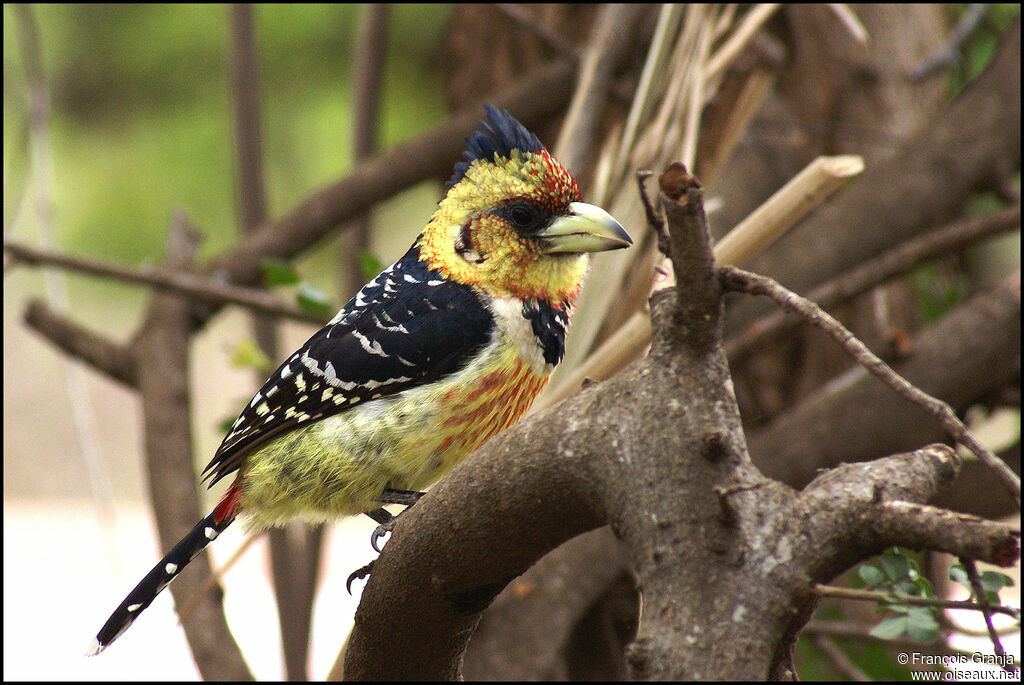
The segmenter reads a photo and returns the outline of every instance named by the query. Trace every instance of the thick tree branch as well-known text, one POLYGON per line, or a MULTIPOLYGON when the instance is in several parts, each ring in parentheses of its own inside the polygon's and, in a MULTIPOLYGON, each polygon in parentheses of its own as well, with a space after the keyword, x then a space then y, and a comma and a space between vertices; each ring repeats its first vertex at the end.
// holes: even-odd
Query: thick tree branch
POLYGON ((826 583, 860 560, 872 556, 893 545, 944 551, 955 555, 981 559, 1004 566, 1012 565, 1019 557, 1019 532, 1006 525, 921 504, 931 499, 942 488, 949 485, 960 471, 960 460, 951 449, 943 445, 933 445, 910 453, 891 456, 868 463, 846 464, 823 473, 805 488, 794 504, 794 520, 802 520, 807 537, 814 544, 806 546, 807 567, 813 578, 826 583), (803 518, 806 513, 814 511, 813 517, 803 518))
POLYGON ((572 632, 597 599, 606 592, 609 585, 628 571, 622 547, 606 526, 572 539, 545 556, 504 590, 484 614, 468 646, 463 674, 467 680, 529 681, 539 678, 559 679, 563 676, 558 665, 572 632))
MULTIPOLYGON (((666 215, 669 249, 666 256, 670 257, 674 268, 676 284, 676 298, 673 325, 668 331, 669 337, 689 346, 695 355, 709 352, 715 340, 720 338, 719 323, 721 316, 721 291, 715 275, 714 257, 711 246, 711 237, 704 212, 701 186, 682 164, 673 162, 659 178, 661 193, 661 205, 666 215)), ((666 242, 659 236, 659 246, 666 242)))

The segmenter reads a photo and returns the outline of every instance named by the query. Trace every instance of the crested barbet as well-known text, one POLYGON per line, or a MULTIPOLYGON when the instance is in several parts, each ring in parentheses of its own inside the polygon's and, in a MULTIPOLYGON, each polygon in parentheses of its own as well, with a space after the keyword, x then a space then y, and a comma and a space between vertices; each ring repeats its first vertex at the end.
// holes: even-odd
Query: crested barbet
POLYGON ((90 654, 98 653, 115 640, 203 548, 240 516, 256 530, 298 518, 313 522, 366 512, 383 525, 374 532, 373 542, 395 522, 382 503, 413 504, 420 493, 492 436, 516 422, 529 407, 561 359, 572 307, 588 266, 589 253, 624 248, 632 241, 617 221, 599 207, 582 203, 578 184, 529 130, 507 113, 485 105, 488 122, 466 140, 465 161, 459 162, 433 217, 403 256, 368 283, 323 327, 277 369, 238 417, 203 473, 212 484, 234 473, 234 480, 215 508, 152 569, 114 612, 97 635, 90 654))

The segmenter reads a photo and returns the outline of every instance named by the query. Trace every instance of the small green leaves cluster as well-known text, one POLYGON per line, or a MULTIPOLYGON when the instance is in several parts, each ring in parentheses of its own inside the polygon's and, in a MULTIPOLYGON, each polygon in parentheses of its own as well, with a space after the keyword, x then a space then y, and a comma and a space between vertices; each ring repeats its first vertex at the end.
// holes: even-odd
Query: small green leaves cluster
POLYGON ((297 305, 308 313, 329 319, 335 308, 330 299, 319 286, 302 280, 298 273, 291 264, 278 260, 268 260, 263 261, 261 265, 264 284, 268 287, 298 286, 295 296, 297 305))
POLYGON ((876 559, 877 564, 865 563, 858 568, 858 576, 869 588, 892 595, 892 601, 881 604, 879 610, 891 614, 883 618, 869 633, 879 639, 892 639, 905 635, 920 641, 932 641, 938 637, 939 626, 935 618, 938 607, 911 606, 900 600, 898 596, 925 597, 935 597, 934 586, 921 571, 916 561, 895 547, 876 559))
MULTIPOLYGON (((940 607, 911 606, 900 598, 909 596, 935 598, 933 584, 921 573, 917 561, 896 547, 876 559, 874 563, 866 563, 858 567, 857 575, 869 588, 891 595, 892 602, 881 603, 878 610, 890 613, 869 632, 879 639, 892 639, 905 635, 920 641, 931 641, 938 637, 939 626, 934 618, 940 607)), ((980 576, 982 588, 989 603, 993 605, 1000 605, 999 591, 1014 583, 1008 575, 993 571, 984 571, 980 576)), ((973 600, 977 600, 968 575, 962 564, 954 564, 949 571, 949 578, 967 588, 973 600)))

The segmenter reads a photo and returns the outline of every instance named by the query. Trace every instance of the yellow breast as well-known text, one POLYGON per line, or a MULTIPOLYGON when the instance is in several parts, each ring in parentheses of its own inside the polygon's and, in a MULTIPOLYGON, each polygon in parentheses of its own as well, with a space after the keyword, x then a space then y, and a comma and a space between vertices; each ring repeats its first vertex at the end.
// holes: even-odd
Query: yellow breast
POLYGON ((547 382, 547 373, 539 374, 520 356, 515 345, 499 338, 465 369, 440 382, 403 391, 397 395, 368 402, 310 425, 306 430, 287 432, 248 454, 243 472, 242 509, 252 529, 278 525, 294 517, 318 521, 370 510, 380 505, 377 499, 384 488, 420 491, 433 483, 492 436, 518 421, 547 382))

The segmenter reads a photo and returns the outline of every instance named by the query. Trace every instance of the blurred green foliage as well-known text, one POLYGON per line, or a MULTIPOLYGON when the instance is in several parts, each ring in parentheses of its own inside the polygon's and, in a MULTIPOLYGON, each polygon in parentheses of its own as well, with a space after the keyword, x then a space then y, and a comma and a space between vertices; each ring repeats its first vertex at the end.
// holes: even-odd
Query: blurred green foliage
MULTIPOLYGON (((181 206, 205 232, 201 255, 210 257, 236 239, 232 138, 227 87, 229 8, 223 5, 155 5, 34 5, 50 94, 55 219, 61 250, 132 264, 159 261, 170 212, 181 206)), ((256 6, 256 33, 261 69, 265 179, 270 217, 278 216, 315 188, 342 176, 351 165, 351 112, 349 83, 360 5, 290 5, 256 6)), ((438 50, 451 8, 443 5, 392 5, 389 14, 389 43, 378 141, 385 148, 431 127, 445 117, 438 50)), ((4 6, 4 206, 15 200, 27 172, 28 97, 15 12, 4 6)), ((429 184, 390 205, 398 212, 381 223, 402 226, 400 243, 407 243, 426 222, 439 190, 429 184)), ((91 295, 111 287, 120 292, 125 286, 98 286, 82 277, 74 277, 91 295)), ((27 230, 15 235, 34 242, 36 235, 27 230)), ((330 270, 335 259, 323 259, 319 266, 330 270)), ((133 299, 146 296, 139 288, 132 289, 133 299)))

